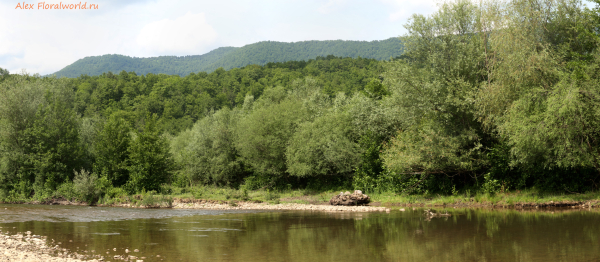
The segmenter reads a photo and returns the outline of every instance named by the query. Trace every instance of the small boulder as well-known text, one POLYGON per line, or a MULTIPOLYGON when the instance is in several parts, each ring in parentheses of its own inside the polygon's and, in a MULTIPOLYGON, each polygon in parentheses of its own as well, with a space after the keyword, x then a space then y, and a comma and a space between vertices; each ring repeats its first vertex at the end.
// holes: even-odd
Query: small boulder
POLYGON ((369 196, 361 193, 363 192, 359 190, 355 190, 351 195, 351 193, 347 191, 344 193, 340 192, 340 194, 335 196, 329 201, 330 205, 342 205, 346 206, 357 205, 362 205, 367 204, 371 201, 370 200, 369 196))

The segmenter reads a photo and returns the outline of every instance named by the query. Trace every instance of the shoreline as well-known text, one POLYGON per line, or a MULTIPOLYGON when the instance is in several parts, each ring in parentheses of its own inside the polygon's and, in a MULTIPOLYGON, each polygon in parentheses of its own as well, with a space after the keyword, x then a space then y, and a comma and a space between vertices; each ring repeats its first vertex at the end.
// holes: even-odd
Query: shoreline
MULTIPOLYGON (((439 207, 462 208, 502 208, 511 209, 580 208, 600 207, 600 192, 593 192, 577 194, 557 194, 545 193, 534 190, 515 191, 498 193, 493 195, 482 194, 468 195, 400 195, 392 193, 378 193, 370 194, 370 203, 356 206, 330 205, 330 197, 338 195, 337 191, 330 191, 306 193, 302 190, 293 190, 278 192, 275 198, 263 191, 252 191, 245 194, 245 198, 241 199, 241 193, 234 189, 207 188, 202 198, 196 198, 189 193, 164 195, 155 193, 151 194, 124 195, 108 199, 103 199, 91 206, 111 207, 144 208, 206 209, 225 210, 297 210, 335 212, 388 212, 391 208, 404 207, 439 207)), ((24 199, 10 202, 0 202, 0 204, 64 205, 90 206, 87 202, 60 197, 41 200, 24 199)))
POLYGON ((312 211, 335 212, 390 212, 390 208, 383 206, 370 206, 366 205, 360 206, 342 206, 324 205, 310 204, 288 203, 273 204, 265 203, 258 203, 242 201, 237 202, 233 201, 226 203, 214 203, 213 201, 184 199, 186 200, 174 201, 172 208, 177 209, 204 209, 227 210, 297 210, 312 211))
MULTIPOLYGON (((177 198, 170 204, 162 203, 146 206, 129 202, 116 203, 107 205, 99 204, 91 206, 105 207, 148 208, 198 209, 217 210, 287 210, 310 211, 335 212, 390 212, 392 208, 403 207, 418 207, 422 208, 431 207, 462 208, 492 208, 515 209, 543 209, 566 208, 600 208, 600 200, 576 201, 558 201, 536 202, 526 202, 510 204, 485 202, 479 203, 468 202, 446 203, 432 203, 380 202, 373 202, 367 205, 350 206, 330 205, 326 202, 309 204, 301 203, 285 202, 276 204, 267 202, 228 200, 230 201, 203 199, 177 198)), ((41 202, 37 201, 16 203, 10 203, 2 202, 1 204, 49 205, 89 206, 84 202, 70 201, 62 199, 52 199, 50 200, 41 202)))

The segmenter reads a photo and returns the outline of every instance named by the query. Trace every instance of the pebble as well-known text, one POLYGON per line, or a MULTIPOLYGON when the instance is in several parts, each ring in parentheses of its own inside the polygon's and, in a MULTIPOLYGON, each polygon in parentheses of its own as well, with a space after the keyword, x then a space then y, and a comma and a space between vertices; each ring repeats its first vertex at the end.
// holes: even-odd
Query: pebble
POLYGON ((87 261, 103 261, 102 256, 87 256, 75 253, 69 253, 68 251, 61 249, 58 245, 52 246, 46 243, 46 237, 42 237, 38 235, 30 236, 31 232, 27 231, 25 236, 18 233, 15 235, 9 235, 5 236, 5 239, 0 241, 0 262, 9 261, 36 262, 40 261, 57 262, 77 262, 86 260, 87 261), (53 257, 47 253, 54 253, 56 251, 59 257, 53 257))
POLYGON ((390 208, 385 207, 363 206, 342 206, 320 205, 289 203, 283 204, 274 204, 243 202, 237 202, 237 206, 232 206, 228 204, 206 203, 184 203, 177 201, 173 203, 173 208, 182 209, 206 209, 229 210, 308 210, 313 211, 336 212, 390 212, 390 208))

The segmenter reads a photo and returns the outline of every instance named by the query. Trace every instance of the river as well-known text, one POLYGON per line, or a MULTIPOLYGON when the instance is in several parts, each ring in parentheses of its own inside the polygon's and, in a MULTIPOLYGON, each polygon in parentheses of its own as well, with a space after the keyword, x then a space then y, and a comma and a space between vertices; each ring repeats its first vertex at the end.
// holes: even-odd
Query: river
POLYGON ((149 261, 397 261, 600 261, 600 210, 594 209, 531 210, 453 209, 438 209, 438 212, 448 212, 449 217, 426 217, 422 209, 407 209, 404 213, 395 208, 390 213, 380 212, 365 213, 292 211, 223 211, 201 210, 144 209, 68 206, 19 205, 0 205, 0 225, 2 231, 12 233, 30 231, 34 234, 45 236, 61 247, 82 253, 101 254, 110 262, 114 255, 134 255, 149 261))

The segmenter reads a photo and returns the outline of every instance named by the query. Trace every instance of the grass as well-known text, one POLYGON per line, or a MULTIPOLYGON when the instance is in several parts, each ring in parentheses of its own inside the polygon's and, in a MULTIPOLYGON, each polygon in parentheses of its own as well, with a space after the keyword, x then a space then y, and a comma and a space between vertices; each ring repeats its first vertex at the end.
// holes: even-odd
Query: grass
MULTIPOLYGON (((585 202, 589 201, 600 202, 600 193, 594 192, 582 194, 546 193, 540 192, 534 189, 507 192, 490 195, 491 194, 465 192, 452 195, 400 195, 387 192, 368 194, 372 197, 372 202, 377 202, 383 205, 411 205, 434 206, 454 205, 461 206, 489 206, 494 205, 509 206, 513 206, 517 204, 526 204, 530 205, 556 203, 575 202, 585 202)), ((212 187, 205 187, 202 195, 202 199, 218 200, 224 200, 259 201, 273 203, 279 201, 285 203, 312 204, 324 204, 328 202, 330 198, 339 192, 331 190, 318 192, 303 190, 287 190, 279 191, 259 190, 246 192, 247 197, 239 197, 244 195, 237 190, 212 187)), ((176 197, 186 197, 182 195, 176 197)))
POLYGON ((541 192, 534 189, 528 189, 528 190, 499 193, 493 195, 481 193, 473 194, 469 192, 453 195, 399 195, 392 193, 381 193, 369 194, 374 202, 381 202, 382 205, 412 205, 435 206, 453 205, 464 206, 489 206, 493 205, 510 206, 517 204, 540 205, 540 204, 561 203, 586 202, 590 201, 595 202, 600 202, 600 192, 592 192, 581 194, 547 193, 541 192))
MULTIPOLYGON (((273 204, 284 203, 307 204, 327 204, 332 197, 342 192, 354 190, 333 190, 319 191, 303 189, 271 190, 251 190, 227 188, 212 186, 202 186, 190 188, 171 188, 164 194, 158 194, 154 192, 131 196, 126 195, 124 191, 116 191, 99 198, 98 205, 111 205, 129 203, 136 206, 159 207, 168 207, 172 206, 174 199, 200 199, 218 201, 224 203, 236 203, 240 201, 265 202, 273 204)), ((600 206, 600 192, 591 192, 579 194, 553 193, 541 192, 535 189, 502 192, 492 195, 481 193, 475 193, 471 191, 459 192, 454 191, 452 195, 427 194, 419 195, 401 195, 390 192, 374 193, 368 194, 374 202, 382 205, 421 206, 489 206, 496 205, 509 207, 526 204, 531 206, 558 203, 590 202, 595 206, 600 206)), ((24 202, 33 202, 33 200, 24 200, 24 202)))

